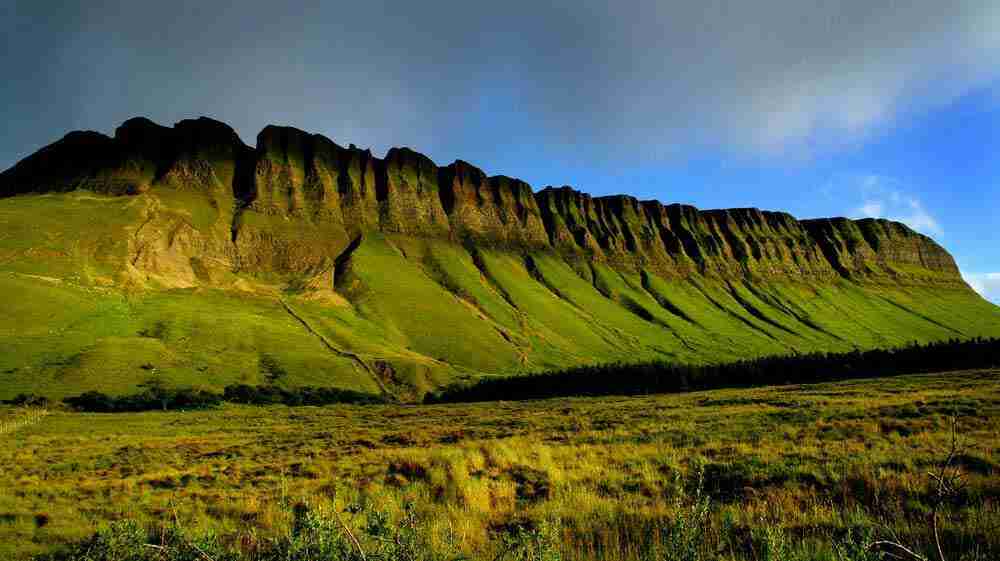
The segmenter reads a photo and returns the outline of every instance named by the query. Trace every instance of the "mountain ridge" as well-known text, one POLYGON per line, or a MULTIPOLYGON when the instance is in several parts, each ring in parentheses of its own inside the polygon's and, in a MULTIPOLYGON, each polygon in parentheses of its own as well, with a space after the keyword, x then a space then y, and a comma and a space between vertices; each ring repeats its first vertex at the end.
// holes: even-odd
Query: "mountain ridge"
MULTIPOLYGON (((461 159, 443 167, 408 147, 391 147, 382 159, 351 145, 346 148, 323 136, 288 127, 268 125, 258 134, 256 147, 247 146, 229 125, 205 117, 180 121, 171 129, 139 116, 125 121, 111 137, 90 131, 74 131, 0 174, 0 197, 80 188, 110 195, 136 195, 175 179, 207 189, 229 189, 234 214, 230 231, 235 244, 240 239, 243 212, 307 220, 342 249, 365 231, 446 238, 452 241, 497 244, 520 249, 550 249, 570 257, 594 259, 631 270, 648 267, 665 276, 725 275, 889 276, 901 283, 910 276, 892 264, 919 267, 941 275, 924 275, 919 281, 963 285, 952 257, 933 240, 900 223, 877 219, 830 218, 799 220, 787 213, 748 208, 701 210, 689 205, 639 199, 625 194, 594 197, 568 186, 533 189, 527 182, 501 175, 490 176, 461 159)), ((266 264, 266 258, 236 248, 238 264, 252 270, 295 269, 295 262, 266 264)), ((252 228, 245 234, 259 237, 261 233, 252 228)))
POLYGON ((26 391, 55 397, 91 390, 125 394, 153 375, 169 383, 218 390, 233 383, 336 387, 408 400, 455 381, 613 361, 718 362, 753 356, 875 348, 954 338, 1000 335, 1000 310, 974 293, 962 279, 951 255, 933 240, 899 223, 878 219, 795 219, 791 214, 749 208, 706 210, 621 195, 595 197, 567 186, 535 189, 520 179, 487 173, 462 159, 442 167, 411 148, 391 148, 384 156, 289 127, 265 126, 251 148, 226 124, 207 118, 183 120, 170 128, 136 117, 120 125, 113 136, 75 131, 0 173, 0 342, 0 399, 26 391))

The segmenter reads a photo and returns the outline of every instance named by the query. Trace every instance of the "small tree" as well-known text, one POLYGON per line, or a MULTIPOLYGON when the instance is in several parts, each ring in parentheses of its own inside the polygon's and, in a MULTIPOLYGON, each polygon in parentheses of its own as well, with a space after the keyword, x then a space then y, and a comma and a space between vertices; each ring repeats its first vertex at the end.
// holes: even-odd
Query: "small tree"
POLYGON ((143 389, 149 398, 160 403, 163 410, 166 411, 170 401, 171 393, 162 379, 158 377, 152 377, 137 386, 143 389))

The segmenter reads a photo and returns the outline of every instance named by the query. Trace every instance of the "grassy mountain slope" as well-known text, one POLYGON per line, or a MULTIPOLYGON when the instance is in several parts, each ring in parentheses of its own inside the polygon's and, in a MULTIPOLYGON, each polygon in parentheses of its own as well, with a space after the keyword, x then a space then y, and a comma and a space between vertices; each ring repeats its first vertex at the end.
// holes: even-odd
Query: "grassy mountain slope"
POLYGON ((707 211, 620 196, 594 198, 567 187, 537 191, 519 180, 486 174, 462 161, 441 168, 411 149, 393 149, 383 158, 293 129, 269 126, 249 148, 224 124, 204 118, 165 128, 143 119, 129 120, 111 136, 74 132, 0 175, 0 399, 26 391, 58 397, 90 390, 125 394, 154 375, 169 383, 218 389, 232 383, 333 386, 412 400, 435 386, 483 375, 507 375, 598 362, 666 359, 682 362, 714 362, 759 355, 888 346, 958 337, 1000 336, 1000 309, 977 296, 961 279, 950 255, 933 241, 900 224, 881 220, 830 219, 799 221, 786 214, 747 209, 707 211))
POLYGON ((481 374, 506 374, 603 361, 665 358, 687 362, 724 360, 752 355, 895 345, 913 341, 1000 334, 1000 315, 993 306, 965 290, 853 283, 843 280, 821 285, 790 282, 755 284, 699 278, 667 280, 648 272, 627 273, 598 264, 582 270, 553 254, 471 249, 445 241, 399 236, 366 235, 340 266, 294 282, 274 283, 262 276, 233 273, 230 289, 210 287, 171 288, 163 275, 157 288, 129 288, 125 233, 142 221, 142 200, 77 193, 0 199, 4 236, 0 244, 0 290, 5 294, 0 334, 5 350, 0 355, 0 398, 26 391, 59 397, 91 389, 124 394, 149 377, 158 376, 172 384, 219 388, 232 383, 264 383, 272 379, 283 385, 326 385, 379 393, 381 385, 406 398, 434 386, 481 374))

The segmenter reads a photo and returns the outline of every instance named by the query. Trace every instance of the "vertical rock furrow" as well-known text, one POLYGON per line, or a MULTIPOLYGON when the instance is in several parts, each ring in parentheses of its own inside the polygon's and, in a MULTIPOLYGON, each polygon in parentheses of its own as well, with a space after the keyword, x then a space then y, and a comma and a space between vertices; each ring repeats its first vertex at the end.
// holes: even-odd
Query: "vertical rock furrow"
POLYGON ((380 227, 383 232, 428 236, 446 237, 450 231, 449 219, 442 206, 437 166, 430 159, 407 148, 391 148, 387 154, 384 162, 380 167, 384 169, 384 192, 380 196, 380 227))
POLYGON ((190 256, 253 272, 302 272, 326 265, 357 236, 370 232, 439 238, 517 250, 552 250, 571 260, 601 262, 624 271, 647 270, 665 277, 685 278, 695 273, 719 279, 790 278, 828 278, 838 275, 859 281, 932 283, 964 287, 953 258, 934 241, 901 224, 884 220, 835 218, 799 221, 787 214, 748 209, 700 211, 692 206, 643 201, 625 195, 594 197, 565 186, 534 191, 523 181, 503 176, 488 177, 483 171, 461 160, 441 168, 424 155, 407 148, 392 148, 382 160, 352 145, 345 149, 327 138, 287 127, 268 126, 258 135, 256 150, 243 144, 230 126, 205 118, 181 121, 171 128, 137 117, 120 125, 112 138, 96 132, 73 132, 0 173, 0 196, 84 189, 108 195, 171 194, 159 213, 171 224, 169 231, 185 231, 183 249, 176 239, 145 245, 163 251, 197 252, 190 256))

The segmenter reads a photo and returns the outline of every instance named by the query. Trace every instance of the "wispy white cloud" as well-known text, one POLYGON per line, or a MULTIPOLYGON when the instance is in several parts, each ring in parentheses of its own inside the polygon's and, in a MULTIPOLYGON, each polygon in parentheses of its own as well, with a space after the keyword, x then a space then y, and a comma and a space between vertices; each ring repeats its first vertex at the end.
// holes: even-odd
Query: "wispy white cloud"
POLYGON ((920 201, 914 198, 907 198, 905 202, 907 209, 902 215, 894 216, 890 214, 889 218, 900 221, 917 230, 940 235, 943 231, 936 219, 932 216, 928 212, 920 201))
POLYGON ((852 212, 852 216, 859 217, 884 218, 904 223, 914 229, 928 234, 937 235, 943 234, 943 230, 936 219, 926 208, 919 198, 906 192, 899 181, 890 177, 874 174, 868 174, 857 179, 858 188, 862 201, 852 212))
POLYGON ((862 215, 868 217, 875 217, 882 216, 883 212, 883 206, 881 202, 877 201, 866 201, 857 211, 862 215))
POLYGON ((966 281, 974 290, 985 298, 995 303, 1000 304, 1000 272, 982 273, 963 273, 963 277, 966 281))

